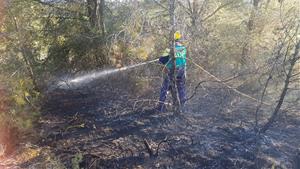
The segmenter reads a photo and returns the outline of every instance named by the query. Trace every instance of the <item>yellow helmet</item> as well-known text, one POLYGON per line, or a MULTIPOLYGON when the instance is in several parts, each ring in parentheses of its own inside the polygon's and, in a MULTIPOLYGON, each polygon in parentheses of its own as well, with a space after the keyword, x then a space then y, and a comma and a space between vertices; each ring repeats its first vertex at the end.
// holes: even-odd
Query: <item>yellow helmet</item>
POLYGON ((180 40, 182 36, 180 32, 178 31, 177 30, 174 34, 174 39, 176 40, 180 40))

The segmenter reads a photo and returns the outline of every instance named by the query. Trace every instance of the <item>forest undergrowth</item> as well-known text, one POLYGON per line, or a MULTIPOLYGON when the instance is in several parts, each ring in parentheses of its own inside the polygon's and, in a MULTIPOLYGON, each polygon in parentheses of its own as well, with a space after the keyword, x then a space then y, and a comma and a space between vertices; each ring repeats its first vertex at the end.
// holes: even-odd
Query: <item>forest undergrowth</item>
MULTIPOLYGON (((133 71, 120 75, 98 80, 87 86, 73 90, 63 89, 50 90, 44 101, 43 113, 38 130, 40 134, 40 138, 35 145, 27 145, 35 157, 24 162, 14 164, 24 168, 44 168, 50 166, 72 168, 221 168, 292 168, 297 165, 299 138, 297 134, 299 130, 300 120, 296 115, 282 112, 275 125, 265 134, 261 136, 259 143, 255 142, 254 119, 254 108, 256 103, 245 98, 218 83, 212 82, 205 84, 202 89, 197 90, 197 95, 188 102, 186 112, 179 114, 174 114, 171 110, 164 113, 160 113, 153 110, 160 86, 159 77, 147 76, 150 80, 146 81, 130 76, 137 73, 133 71)), ((269 107, 265 107, 260 111, 270 111, 269 107)), ((191 87, 189 93, 193 92, 191 87)))

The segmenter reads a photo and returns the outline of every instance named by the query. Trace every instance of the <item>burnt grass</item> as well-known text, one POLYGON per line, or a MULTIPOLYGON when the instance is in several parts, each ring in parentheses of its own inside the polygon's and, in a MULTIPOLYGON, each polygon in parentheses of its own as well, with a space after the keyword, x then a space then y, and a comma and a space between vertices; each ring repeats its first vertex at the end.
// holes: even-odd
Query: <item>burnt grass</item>
MULTIPOLYGON (((281 113, 277 121, 269 131, 256 140, 253 128, 254 121, 255 103, 243 98, 221 85, 212 83, 205 84, 205 88, 199 89, 196 95, 187 103, 186 112, 179 114, 173 113, 169 107, 167 112, 161 113, 154 111, 155 102, 158 98, 161 78, 153 76, 147 76, 148 80, 139 80, 123 74, 107 78, 99 79, 92 84, 74 89, 55 89, 48 92, 45 98, 43 106, 43 117, 40 122, 39 130, 41 137, 38 145, 50 147, 53 154, 68 168, 73 168, 72 159, 79 155, 83 157, 78 163, 81 168, 174 168, 178 169, 193 168, 206 169, 245 168, 299 168, 298 153, 300 137, 300 118, 288 113, 281 113)), ((259 113, 270 112, 271 108, 265 108, 259 113)), ((190 94, 193 89, 193 85, 187 85, 190 94)), ((23 164, 24 169, 31 163, 23 164)), ((264 121, 263 117, 259 120, 264 121)))

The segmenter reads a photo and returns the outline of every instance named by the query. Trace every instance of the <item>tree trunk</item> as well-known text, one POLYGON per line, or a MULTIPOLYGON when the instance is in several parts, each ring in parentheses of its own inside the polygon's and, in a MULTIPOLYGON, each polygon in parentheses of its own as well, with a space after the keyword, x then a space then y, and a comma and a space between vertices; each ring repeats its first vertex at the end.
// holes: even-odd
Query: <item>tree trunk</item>
POLYGON ((26 67, 28 71, 30 77, 32 81, 34 87, 34 91, 35 90, 40 92, 41 91, 36 78, 33 68, 33 64, 34 65, 32 60, 27 57, 30 55, 27 48, 21 47, 21 52, 26 65, 26 67))
POLYGON ((169 0, 169 11, 170 23, 171 29, 169 37, 169 41, 170 53, 171 61, 173 64, 173 65, 170 71, 171 71, 171 86, 172 90, 171 91, 174 109, 175 112, 179 112, 180 110, 180 104, 179 99, 177 94, 176 77, 176 64, 175 51, 174 47, 175 47, 174 35, 175 31, 175 0, 169 0))
POLYGON ((97 30, 101 30, 102 35, 105 35, 106 30, 105 27, 105 21, 104 23, 105 17, 105 0, 87 0, 87 10, 90 23, 91 27, 96 29, 97 30))
POLYGON ((100 15, 99 21, 101 30, 102 31, 102 35, 105 36, 106 29, 105 26, 105 0, 101 0, 100 3, 99 13, 100 15))
POLYGON ((243 65, 245 65, 248 61, 249 58, 251 58, 252 44, 252 42, 251 37, 253 36, 253 32, 255 28, 255 21, 256 13, 257 13, 260 0, 253 0, 252 8, 251 12, 247 25, 247 31, 250 37, 244 45, 242 50, 242 54, 240 62, 243 65))
POLYGON ((296 64, 300 57, 299 56, 300 42, 299 40, 295 48, 295 51, 291 59, 290 60, 290 66, 288 72, 288 73, 286 76, 285 83, 283 88, 279 99, 276 107, 272 114, 272 115, 268 120, 268 121, 263 127, 260 131, 259 133, 263 133, 267 131, 271 126, 274 122, 279 112, 284 101, 285 97, 287 93, 290 82, 290 80, 292 77, 293 71, 296 64))
POLYGON ((97 0, 87 0, 87 9, 89 20, 91 27, 93 27, 93 28, 97 26, 97 17, 96 13, 97 5, 97 0))

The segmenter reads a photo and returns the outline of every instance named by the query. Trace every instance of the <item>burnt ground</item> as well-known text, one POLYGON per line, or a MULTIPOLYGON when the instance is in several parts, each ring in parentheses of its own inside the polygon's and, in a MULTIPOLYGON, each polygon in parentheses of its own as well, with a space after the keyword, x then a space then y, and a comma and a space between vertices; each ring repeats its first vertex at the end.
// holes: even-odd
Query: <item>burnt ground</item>
MULTIPOLYGON (((300 117, 291 113, 281 113, 277 123, 264 135, 256 143, 253 129, 254 119, 255 103, 243 98, 221 85, 212 83, 205 84, 187 104, 186 112, 181 114, 175 114, 171 111, 160 113, 153 111, 160 87, 160 77, 148 77, 142 80, 122 75, 109 78, 100 79, 92 84, 72 90, 64 89, 56 89, 49 92, 45 99, 43 109, 43 117, 40 121, 39 131, 41 138, 37 144, 44 149, 40 156, 18 165, 22 168, 46 168, 40 161, 50 154, 56 160, 67 168, 148 168, 174 168, 178 169, 189 168, 210 169, 243 168, 278 168, 297 169, 300 165, 299 149, 300 145, 300 117)), ((270 108, 265 108, 260 113, 270 112, 270 108)), ((192 85, 189 88, 191 94, 192 85)))

